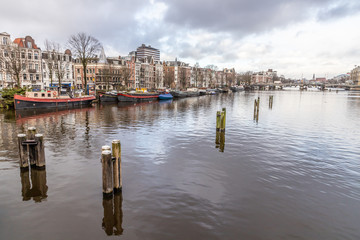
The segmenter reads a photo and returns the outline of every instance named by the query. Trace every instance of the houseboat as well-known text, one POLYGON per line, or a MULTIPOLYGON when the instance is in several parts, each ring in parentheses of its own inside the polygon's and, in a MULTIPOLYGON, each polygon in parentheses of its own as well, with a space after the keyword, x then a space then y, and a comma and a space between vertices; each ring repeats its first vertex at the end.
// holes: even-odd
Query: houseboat
POLYGON ((49 108, 72 108, 89 105, 97 98, 94 96, 86 96, 72 97, 67 95, 63 96, 64 95, 58 96, 58 91, 54 91, 50 91, 34 92, 25 92, 25 96, 19 95, 14 95, 14 105, 16 110, 23 109, 49 108))
POLYGON ((118 93, 117 96, 119 102, 132 102, 149 101, 153 101, 158 99, 159 95, 158 93, 139 92, 134 92, 132 93, 118 93))

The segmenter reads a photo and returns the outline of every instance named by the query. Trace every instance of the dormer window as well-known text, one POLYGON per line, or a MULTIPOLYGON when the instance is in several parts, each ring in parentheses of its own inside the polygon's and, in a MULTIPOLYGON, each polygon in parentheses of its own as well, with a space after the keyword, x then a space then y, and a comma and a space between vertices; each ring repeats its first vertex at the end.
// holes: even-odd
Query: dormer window
POLYGON ((32 48, 32 43, 31 42, 27 42, 27 46, 28 48, 32 48))
POLYGON ((7 38, 5 37, 3 37, 3 45, 7 45, 7 38))

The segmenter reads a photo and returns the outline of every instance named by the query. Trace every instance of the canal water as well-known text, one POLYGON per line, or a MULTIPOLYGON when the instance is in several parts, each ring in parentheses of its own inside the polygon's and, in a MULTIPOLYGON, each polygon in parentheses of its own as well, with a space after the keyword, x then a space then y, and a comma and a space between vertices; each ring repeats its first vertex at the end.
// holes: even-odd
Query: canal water
POLYGON ((0 239, 178 239, 360 239, 360 233, 360 92, 257 92, 249 93, 241 92, 161 102, 133 104, 110 104, 78 109, 48 112, 42 111, 0 112, 0 239), (121 140, 122 154, 123 192, 110 200, 102 199, 101 146, 110 144, 113 139, 121 140), (35 126, 45 139, 46 171, 20 172, 17 144, 17 134, 22 133, 30 126, 35 126), (215 142, 216 113, 224 106, 227 110, 225 140, 220 148, 215 142), (253 120, 254 100, 260 96, 259 122, 253 120), (273 108, 269 109, 269 95, 274 95, 273 108))

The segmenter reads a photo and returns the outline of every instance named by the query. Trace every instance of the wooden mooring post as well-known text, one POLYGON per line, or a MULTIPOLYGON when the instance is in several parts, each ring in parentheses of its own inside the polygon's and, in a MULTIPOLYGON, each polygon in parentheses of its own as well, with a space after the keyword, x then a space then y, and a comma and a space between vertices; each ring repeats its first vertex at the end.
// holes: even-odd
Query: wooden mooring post
POLYGON ((221 132, 225 132, 226 122, 226 108, 222 108, 221 117, 221 132))
POLYGON ((112 140, 112 148, 106 145, 102 147, 101 161, 102 165, 103 192, 104 197, 108 197, 113 195, 113 193, 117 193, 121 192, 122 188, 122 176, 121 163, 121 145, 120 140, 112 140))
POLYGON ((36 166, 36 155, 35 151, 36 145, 35 138, 36 132, 36 128, 34 127, 29 127, 28 130, 27 139, 28 143, 27 141, 29 156, 29 160, 31 168, 36 166))
POLYGON ((113 174, 114 188, 114 192, 116 193, 121 192, 122 188, 121 166, 121 145, 120 140, 113 140, 112 142, 112 146, 113 164, 113 174))
POLYGON ((272 109, 273 103, 273 95, 269 96, 269 108, 272 109))
POLYGON ((45 155, 43 138, 43 134, 35 134, 35 140, 37 143, 37 145, 35 147, 35 165, 37 169, 41 170, 45 169, 45 155))
POLYGON ((257 101, 255 98, 254 103, 254 121, 255 119, 257 123, 258 121, 259 115, 260 97, 258 97, 257 101))
POLYGON ((217 111, 216 118, 216 137, 215 141, 216 145, 216 148, 220 148, 219 151, 222 152, 224 151, 225 139, 226 118, 226 108, 222 108, 222 111, 217 111))
POLYGON ((27 170, 29 165, 32 167, 39 169, 45 169, 45 154, 43 136, 42 134, 36 134, 36 127, 28 127, 27 135, 23 134, 18 134, 18 145, 20 161, 20 166, 21 170, 27 170))
POLYGON ((113 192, 113 166, 112 162, 111 151, 109 150, 103 150, 101 154, 102 171, 103 189, 103 196, 106 197, 112 196, 113 192))
POLYGON ((20 160, 20 166, 21 170, 28 170, 29 165, 28 160, 29 156, 28 151, 28 146, 26 145, 21 144, 26 141, 26 134, 18 134, 18 144, 20 160))

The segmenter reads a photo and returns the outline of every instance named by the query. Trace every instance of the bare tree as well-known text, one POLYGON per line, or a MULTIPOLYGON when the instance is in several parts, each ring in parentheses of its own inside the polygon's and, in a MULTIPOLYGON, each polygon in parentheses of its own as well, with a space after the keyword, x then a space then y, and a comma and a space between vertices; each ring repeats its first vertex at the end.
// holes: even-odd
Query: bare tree
POLYGON ((212 88, 216 87, 215 86, 215 84, 216 78, 215 80, 216 75, 214 78, 214 72, 215 74, 217 70, 217 66, 213 65, 209 65, 205 67, 207 68, 205 69, 208 69, 207 74, 208 72, 209 83, 212 88))
POLYGON ((101 43, 95 38, 85 33, 79 33, 75 35, 72 35, 68 41, 68 43, 70 47, 83 66, 84 80, 85 85, 84 88, 85 92, 86 90, 86 94, 90 94, 87 87, 86 70, 89 60, 97 56, 95 54, 101 50, 101 43))
POLYGON ((48 72, 50 80, 50 84, 53 85, 53 78, 55 70, 55 58, 54 43, 48 40, 45 40, 44 44, 45 48, 45 52, 43 52, 43 54, 42 58, 46 65, 48 72))
POLYGON ((250 71, 246 71, 248 72, 241 73, 240 76, 241 80, 246 84, 244 85, 249 85, 251 84, 251 80, 252 72, 250 71))
POLYGON ((195 83, 195 87, 198 87, 199 73, 198 71, 200 67, 199 63, 196 63, 193 68, 193 75, 195 83))
POLYGON ((130 80, 130 79, 133 75, 131 69, 130 70, 129 66, 125 66, 123 67, 122 68, 120 74, 121 74, 121 78, 124 83, 126 87, 127 88, 128 88, 130 80))
POLYGON ((174 74, 170 69, 169 67, 165 67, 164 82, 165 87, 171 87, 169 88, 173 87, 174 83, 174 74))
POLYGON ((23 68, 25 71, 26 65, 25 60, 22 61, 21 56, 21 50, 18 45, 7 45, 2 48, 2 51, 0 51, 0 63, 5 69, 6 73, 11 75, 12 79, 15 79, 16 83, 15 85, 19 87, 21 87, 20 85, 20 81, 21 75, 23 68))
POLYGON ((60 93, 62 84, 63 77, 64 78, 66 66, 65 65, 65 58, 64 60, 65 55, 61 53, 63 52, 61 48, 60 44, 54 42, 53 45, 54 45, 55 59, 55 74, 58 80, 58 94, 60 97, 60 93))
POLYGON ((179 67, 180 69, 179 68, 180 77, 179 75, 180 87, 181 89, 185 89, 186 87, 186 78, 187 76, 186 71, 187 69, 183 67, 179 67))
POLYGON ((158 88, 160 87, 162 80, 162 75, 160 70, 158 69, 160 68, 156 68, 155 73, 155 87, 158 88))

